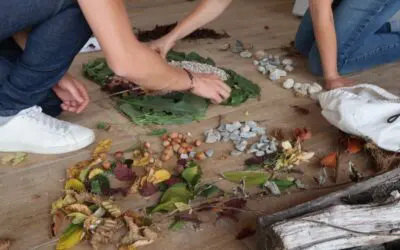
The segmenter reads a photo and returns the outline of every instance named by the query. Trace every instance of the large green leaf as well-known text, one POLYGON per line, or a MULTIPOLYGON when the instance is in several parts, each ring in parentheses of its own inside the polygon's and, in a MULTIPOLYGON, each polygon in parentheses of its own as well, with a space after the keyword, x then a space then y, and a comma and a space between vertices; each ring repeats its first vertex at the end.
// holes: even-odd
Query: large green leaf
POLYGON ((284 190, 289 188, 295 185, 295 182, 294 181, 286 180, 282 180, 276 179, 271 181, 273 182, 278 186, 281 191, 285 191, 284 190))
POLYGON ((158 205, 151 211, 152 213, 157 212, 168 212, 172 211, 176 208, 175 203, 179 202, 186 203, 186 205, 193 196, 193 193, 189 190, 187 184, 183 183, 177 183, 166 190, 162 196, 158 205))
POLYGON ((194 165, 196 166, 189 167, 184 170, 181 175, 183 179, 187 182, 190 188, 194 188, 196 186, 200 179, 202 174, 201 169, 198 165, 194 165))
POLYGON ((246 185, 251 185, 249 186, 256 185, 261 185, 265 183, 270 177, 270 174, 264 172, 244 171, 233 171, 231 172, 227 172, 223 173, 223 177, 227 180, 232 182, 239 183, 243 180, 244 180, 246 185))

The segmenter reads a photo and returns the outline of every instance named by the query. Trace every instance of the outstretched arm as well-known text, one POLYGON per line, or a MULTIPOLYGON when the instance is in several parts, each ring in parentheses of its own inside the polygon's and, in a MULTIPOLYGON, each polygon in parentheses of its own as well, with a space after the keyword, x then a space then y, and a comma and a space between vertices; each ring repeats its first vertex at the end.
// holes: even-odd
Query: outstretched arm
POLYGON ((184 70, 170 66, 155 52, 148 47, 139 42, 134 35, 125 5, 123 0, 77 0, 92 30, 102 47, 110 67, 115 73, 144 87, 153 90, 164 90, 181 91, 191 89, 192 93, 211 100, 215 103, 219 103, 228 98, 230 92, 230 88, 220 80, 212 77, 199 74, 194 74, 192 82, 184 70))
POLYGON ((195 10, 191 13, 176 26, 170 33, 163 37, 149 44, 151 47, 158 52, 165 58, 169 50, 175 45, 176 41, 185 37, 197 29, 203 26, 212 21, 222 14, 224 10, 228 7, 232 0, 202 0, 195 10))

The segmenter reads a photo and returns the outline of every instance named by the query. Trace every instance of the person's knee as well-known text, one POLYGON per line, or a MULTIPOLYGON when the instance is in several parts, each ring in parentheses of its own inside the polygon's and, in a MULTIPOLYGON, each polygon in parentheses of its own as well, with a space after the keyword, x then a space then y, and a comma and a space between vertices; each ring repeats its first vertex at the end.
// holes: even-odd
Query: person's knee
POLYGON ((311 73, 318 76, 322 76, 323 74, 323 70, 320 55, 319 51, 316 45, 314 45, 311 50, 308 56, 308 66, 311 73))
POLYGON ((303 55, 306 56, 308 56, 309 52, 309 49, 310 45, 306 44, 304 37, 304 33, 299 30, 298 30, 296 34, 294 43, 295 49, 303 55))

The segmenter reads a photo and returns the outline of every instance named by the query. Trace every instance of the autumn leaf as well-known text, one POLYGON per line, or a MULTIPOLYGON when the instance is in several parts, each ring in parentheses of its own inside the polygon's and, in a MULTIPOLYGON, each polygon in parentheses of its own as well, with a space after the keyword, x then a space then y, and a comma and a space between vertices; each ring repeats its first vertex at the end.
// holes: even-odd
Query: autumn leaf
POLYGON ((281 128, 277 128, 275 129, 274 129, 272 133, 272 137, 273 137, 279 141, 283 141, 285 139, 285 135, 282 129, 281 128))
POLYGON ((94 177, 100 174, 104 173, 104 170, 97 168, 92 170, 91 170, 88 176, 89 181, 90 180, 94 177))
POLYGON ((338 157, 337 152, 332 152, 323 158, 320 163, 322 167, 332 168, 336 168, 337 166, 337 159, 338 157))
POLYGON ((171 174, 166 170, 162 169, 163 170, 158 170, 154 172, 154 174, 147 180, 150 182, 154 184, 156 184, 169 180, 171 178, 171 174))
POLYGON ((144 197, 148 197, 153 195, 158 192, 158 189, 153 183, 149 182, 146 181, 142 187, 139 190, 140 195, 144 197))
POLYGON ((96 147, 93 151, 92 155, 93 159, 95 159, 99 158, 100 154, 106 153, 110 150, 112 142, 113 141, 108 139, 106 140, 102 140, 96 147))
POLYGON ((67 229, 62 235, 59 240, 56 247, 56 250, 65 250, 73 248, 76 245, 84 238, 85 234, 85 233, 82 227, 77 225, 71 224, 67 229))
POLYGON ((310 111, 308 109, 301 107, 297 105, 292 105, 291 107, 293 108, 295 112, 302 115, 306 115, 310 114, 310 111))
POLYGON ((250 237, 254 235, 255 235, 256 231, 256 230, 250 227, 246 227, 244 228, 236 235, 236 239, 239 240, 246 239, 244 238, 250 237))
POLYGON ((64 209, 69 212, 78 212, 89 216, 90 214, 91 216, 92 212, 89 208, 89 207, 83 204, 73 204, 68 206, 64 209))
POLYGON ((294 135, 297 140, 305 141, 306 140, 311 139, 312 135, 311 131, 309 129, 305 128, 296 128, 294 131, 294 135))
POLYGON ((71 179, 66 182, 65 187, 66 190, 73 190, 79 193, 85 191, 85 185, 80 181, 76 179, 71 179))
POLYGON ((135 173, 131 172, 133 171, 125 165, 123 164, 117 164, 117 165, 113 170, 113 172, 116 178, 121 181, 131 181, 135 179, 135 173))
POLYGON ((67 220, 64 213, 60 211, 57 211, 53 216, 53 221, 51 229, 52 236, 54 237, 58 236, 61 232, 61 231, 64 227, 67 220))
POLYGON ((351 137, 347 139, 347 147, 346 151, 351 154, 355 154, 360 152, 363 148, 365 143, 362 139, 351 137))

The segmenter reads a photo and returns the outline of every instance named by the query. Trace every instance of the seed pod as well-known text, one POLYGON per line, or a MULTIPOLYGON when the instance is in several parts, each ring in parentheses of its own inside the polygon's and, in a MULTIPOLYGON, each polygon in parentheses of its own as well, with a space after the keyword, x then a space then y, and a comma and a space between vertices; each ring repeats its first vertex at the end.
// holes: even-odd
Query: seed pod
POLYGON ((180 147, 178 151, 179 154, 186 154, 187 152, 187 150, 185 148, 181 147, 180 147))
POLYGON ((188 144, 184 142, 184 143, 181 144, 181 147, 185 148, 186 150, 189 146, 189 144, 188 144))
POLYGON ((174 132, 170 134, 170 137, 173 139, 178 138, 178 133, 174 132))
POLYGON ((167 140, 165 141, 163 141, 163 146, 166 147, 172 144, 167 140))
POLYGON ((176 139, 173 139, 173 141, 179 144, 181 144, 182 140, 178 138, 174 138, 176 139))
POLYGON ((174 152, 178 152, 181 146, 178 144, 174 144, 176 145, 172 145, 174 146, 172 147, 174 152))
POLYGON ((193 146, 190 146, 190 145, 186 148, 187 152, 192 152, 193 150, 193 146))
POLYGON ((167 141, 169 138, 167 134, 165 134, 160 138, 164 141, 167 141))
POLYGON ((148 149, 152 146, 151 145, 149 142, 145 142, 144 145, 145 148, 148 149))
POLYGON ((203 143, 199 140, 195 140, 194 144, 197 148, 198 147, 203 143))

